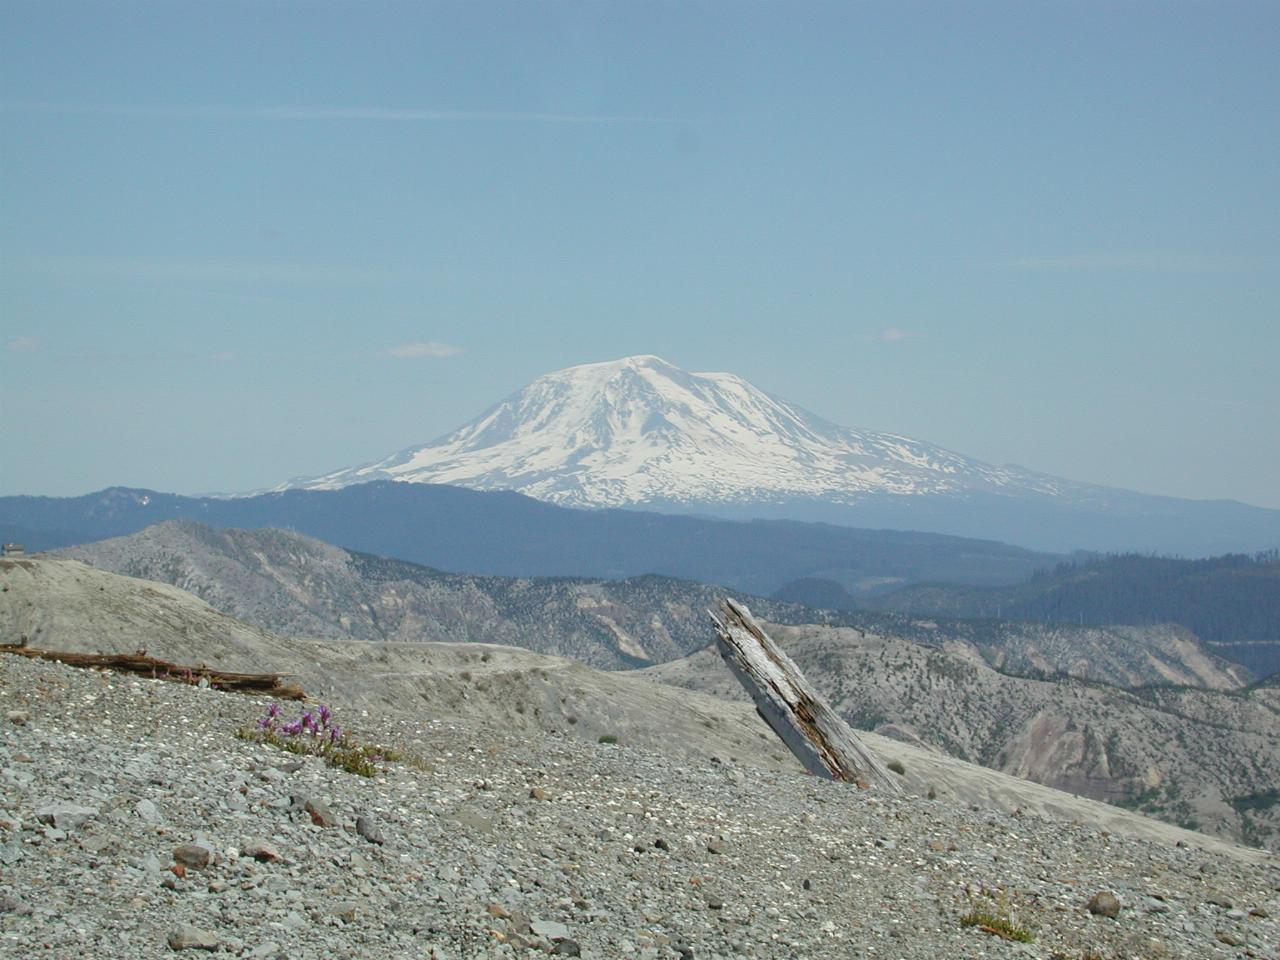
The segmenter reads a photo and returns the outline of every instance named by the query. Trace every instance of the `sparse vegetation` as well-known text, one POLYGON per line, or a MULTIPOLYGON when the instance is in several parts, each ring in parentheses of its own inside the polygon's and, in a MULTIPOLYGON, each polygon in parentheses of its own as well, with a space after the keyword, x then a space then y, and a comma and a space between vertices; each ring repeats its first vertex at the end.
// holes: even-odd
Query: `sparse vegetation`
POLYGON ((1001 890, 993 894, 984 888, 979 895, 979 900, 972 909, 960 918, 960 926, 974 928, 1009 941, 1029 943, 1035 939, 1033 931, 1016 914, 1012 908, 1009 896, 1006 891, 1001 890))
POLYGON ((963 927, 973 927, 1006 940, 1021 942, 1030 942, 1034 941, 1034 935, 1026 929, 1017 925, 1007 918, 995 914, 974 910, 961 917, 960 922, 963 927))
POLYGON ((598 743, 603 744, 618 744, 619 740, 616 735, 608 734, 602 735, 598 738, 598 743))
POLYGON ((322 757, 327 765, 369 778, 380 772, 379 764, 404 760, 399 752, 387 747, 360 743, 334 722, 330 709, 322 704, 315 710, 306 710, 297 720, 283 721, 281 706, 273 702, 252 729, 240 728, 235 731, 237 739, 268 744, 291 753, 322 757))
POLYGON ((905 765, 899 760, 895 759, 888 762, 886 765, 889 770, 901 776, 905 776, 906 772, 905 765))

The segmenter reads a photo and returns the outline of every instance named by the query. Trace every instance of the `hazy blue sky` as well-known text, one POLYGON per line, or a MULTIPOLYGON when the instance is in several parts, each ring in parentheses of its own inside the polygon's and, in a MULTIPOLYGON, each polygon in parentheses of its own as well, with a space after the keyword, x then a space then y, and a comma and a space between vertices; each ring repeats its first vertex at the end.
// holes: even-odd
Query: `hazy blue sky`
POLYGON ((186 492, 244 490, 373 459, 451 430, 543 371, 636 353, 655 353, 689 370, 731 370, 838 423, 903 433, 984 459, 1142 491, 1280 505, 1280 3, 1193 3, 691 3, 69 2, 0 0, 0 254, 0 493, 73 494, 119 483, 186 492))

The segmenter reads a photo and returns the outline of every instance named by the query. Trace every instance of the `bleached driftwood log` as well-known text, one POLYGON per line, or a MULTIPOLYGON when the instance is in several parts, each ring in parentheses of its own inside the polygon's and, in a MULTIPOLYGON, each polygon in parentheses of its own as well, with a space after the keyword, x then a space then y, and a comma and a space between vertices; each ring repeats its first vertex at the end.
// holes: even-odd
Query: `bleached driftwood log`
POLYGON ((755 702, 759 713, 810 773, 836 780, 855 783, 864 788, 874 786, 895 794, 902 792, 898 782, 805 678, 793 661, 776 645, 743 604, 727 598, 721 602, 721 617, 711 614, 716 627, 718 651, 755 702))
POLYGON ((299 684, 285 682, 282 675, 238 673, 210 669, 204 665, 186 666, 150 657, 141 652, 133 654, 104 654, 38 649, 24 644, 0 644, 0 653, 10 653, 30 658, 62 662, 70 666, 105 669, 148 675, 154 678, 196 685, 202 679, 221 690, 258 694, 269 694, 280 699, 305 700, 307 696, 299 684))

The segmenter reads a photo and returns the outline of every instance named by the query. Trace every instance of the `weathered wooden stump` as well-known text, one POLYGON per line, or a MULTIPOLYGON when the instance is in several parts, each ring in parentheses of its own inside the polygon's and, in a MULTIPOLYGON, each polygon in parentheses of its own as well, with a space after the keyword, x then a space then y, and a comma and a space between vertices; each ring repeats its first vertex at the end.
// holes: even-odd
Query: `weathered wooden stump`
POLYGON ((797 666, 765 632, 746 606, 726 597, 721 603, 721 617, 710 614, 716 627, 717 649, 754 701, 758 712, 810 773, 835 780, 854 783, 864 788, 874 786, 894 794, 902 793, 898 782, 805 678, 797 666))

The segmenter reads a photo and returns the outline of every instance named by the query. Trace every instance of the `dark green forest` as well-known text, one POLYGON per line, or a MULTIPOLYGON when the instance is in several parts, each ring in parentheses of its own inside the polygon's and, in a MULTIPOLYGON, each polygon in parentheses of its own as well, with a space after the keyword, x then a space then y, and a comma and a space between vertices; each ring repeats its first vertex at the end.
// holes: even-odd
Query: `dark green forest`
POLYGON ((1198 560, 1130 554, 1116 554, 1062 563, 1037 573, 1018 586, 985 588, 942 584, 915 584, 865 603, 885 612, 970 618, 997 618, 1068 622, 1087 625, 1177 623, 1190 630, 1222 656, 1244 664, 1262 676, 1280 669, 1280 550, 1271 550, 1253 555, 1233 554, 1198 560))

